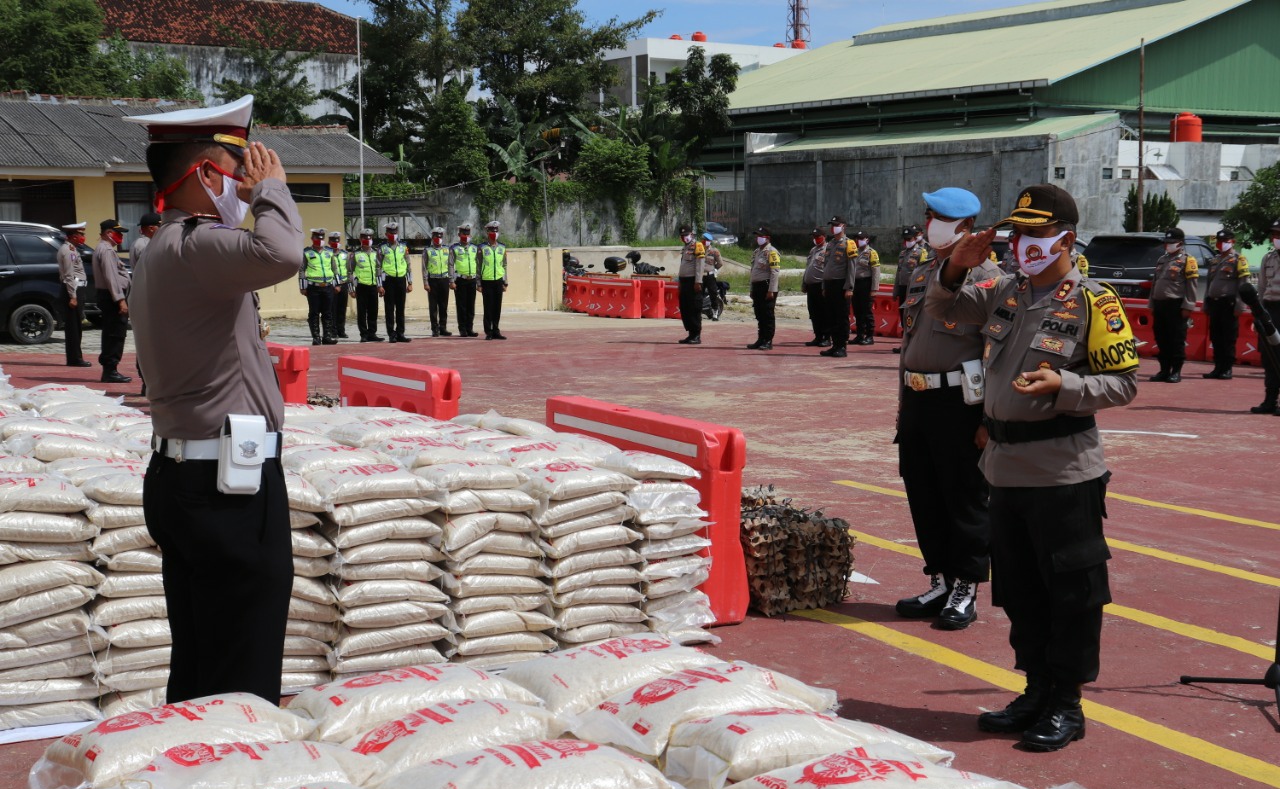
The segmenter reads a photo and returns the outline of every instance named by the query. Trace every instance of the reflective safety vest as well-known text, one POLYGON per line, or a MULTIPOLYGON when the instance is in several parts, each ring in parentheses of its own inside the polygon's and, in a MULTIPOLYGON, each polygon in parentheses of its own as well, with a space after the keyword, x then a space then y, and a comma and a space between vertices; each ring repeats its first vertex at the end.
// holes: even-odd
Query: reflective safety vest
POLYGON ((450 250, 454 257, 455 271, 458 277, 475 278, 477 271, 477 256, 478 250, 477 245, 456 243, 451 246, 450 250))
POLYGON ((428 246, 424 251, 424 258, 426 262, 427 274, 434 277, 448 276, 449 250, 447 247, 443 247, 437 248, 433 246, 428 246))
POLYGON ((354 275, 356 283, 362 285, 375 285, 378 279, 376 254, 372 249, 366 250, 362 248, 353 253, 354 265, 354 275))
POLYGON ((485 243, 479 249, 481 260, 481 269, 480 278, 485 281, 504 280, 506 275, 505 260, 506 247, 502 244, 492 245, 485 243))
POLYGON ((382 245, 381 250, 383 271, 387 276, 398 277, 405 277, 408 271, 407 252, 407 247, 401 243, 394 245, 382 245))
POLYGON ((332 255, 330 250, 324 249, 306 248, 304 252, 305 264, 305 277, 307 281, 316 284, 332 284, 334 280, 334 274, 332 264, 332 255))

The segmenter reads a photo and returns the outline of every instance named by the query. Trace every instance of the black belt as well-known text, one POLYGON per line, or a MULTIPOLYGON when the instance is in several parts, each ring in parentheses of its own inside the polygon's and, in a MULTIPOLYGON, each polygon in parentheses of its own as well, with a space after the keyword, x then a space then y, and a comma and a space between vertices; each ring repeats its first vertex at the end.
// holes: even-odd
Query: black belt
POLYGON ((983 423, 987 429, 990 440, 1002 444, 1026 443, 1068 436, 1087 431, 1096 427, 1096 420, 1094 416, 1079 417, 1066 415, 1060 415, 1048 420, 1036 421, 1009 421, 995 420, 984 416, 983 423))

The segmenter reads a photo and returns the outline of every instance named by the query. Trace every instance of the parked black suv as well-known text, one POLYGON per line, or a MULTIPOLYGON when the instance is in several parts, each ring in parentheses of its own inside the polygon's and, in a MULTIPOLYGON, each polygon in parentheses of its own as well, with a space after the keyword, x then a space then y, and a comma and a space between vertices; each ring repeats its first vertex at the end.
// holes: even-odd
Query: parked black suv
MULTIPOLYGON (((0 323, 15 343, 26 345, 47 342, 61 320, 61 297, 63 289, 58 270, 56 253, 65 240, 63 232, 47 225, 18 222, 0 222, 0 323)), ((88 284, 83 291, 86 316, 91 322, 100 322, 101 315, 95 303, 91 261, 93 250, 85 245, 79 245, 88 284)))
MULTIPOLYGON (((1113 285, 1122 298, 1146 299, 1150 296, 1156 264, 1164 252, 1163 234, 1144 232, 1094 236, 1084 252, 1089 261, 1090 277, 1113 285)), ((1185 241, 1186 253, 1195 258, 1202 270, 1215 255, 1203 238, 1188 236, 1185 241)), ((1202 295, 1203 285, 1197 284, 1197 289, 1202 295)))

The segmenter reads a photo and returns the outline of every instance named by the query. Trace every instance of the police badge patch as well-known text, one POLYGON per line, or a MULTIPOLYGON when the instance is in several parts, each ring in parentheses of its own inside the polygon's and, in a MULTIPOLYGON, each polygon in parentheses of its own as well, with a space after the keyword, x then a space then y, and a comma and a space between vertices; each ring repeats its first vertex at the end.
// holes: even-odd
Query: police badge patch
POLYGON ((250 459, 257 457, 258 449, 259 445, 255 442, 251 441, 245 441, 239 445, 240 453, 243 458, 250 459))

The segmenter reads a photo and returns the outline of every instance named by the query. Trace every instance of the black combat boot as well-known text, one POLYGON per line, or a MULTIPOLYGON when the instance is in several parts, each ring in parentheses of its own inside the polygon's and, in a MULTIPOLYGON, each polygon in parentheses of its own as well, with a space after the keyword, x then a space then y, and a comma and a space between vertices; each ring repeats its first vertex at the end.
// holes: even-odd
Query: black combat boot
POLYGON ((1260 405, 1251 408, 1250 412, 1256 414, 1280 414, 1277 408, 1279 392, 1270 389, 1265 392, 1264 399, 1260 405))
POLYGON ((952 585, 951 592, 947 599, 945 606, 939 614, 938 625, 945 630, 959 630, 967 628, 977 617, 976 605, 977 589, 978 583, 969 581, 957 579, 952 585))
POLYGON ((932 574, 930 578, 930 588, 921 594, 901 599, 896 604, 895 609, 898 615, 907 618, 921 618, 939 616, 948 601, 951 584, 938 574, 932 574))
POLYGON ((1022 733, 1038 721, 1048 705, 1052 692, 1052 683, 1046 675, 1028 674, 1025 690, 1001 711, 981 713, 978 717, 978 726, 983 731, 994 733, 1022 733))
POLYGON ((1180 383, 1182 379, 1181 372, 1183 364, 1182 362, 1176 362, 1172 364, 1170 372, 1166 380, 1169 383, 1180 383))
POLYGON ((1077 685, 1055 686, 1045 711, 1034 724, 1023 732, 1021 743, 1028 750, 1044 752, 1061 750, 1075 740, 1083 739, 1085 732, 1085 719, 1081 705, 1081 687, 1077 685))
POLYGON ((1159 373, 1150 377, 1149 380, 1153 382, 1168 382, 1170 375, 1170 365, 1162 361, 1161 360, 1159 373))

